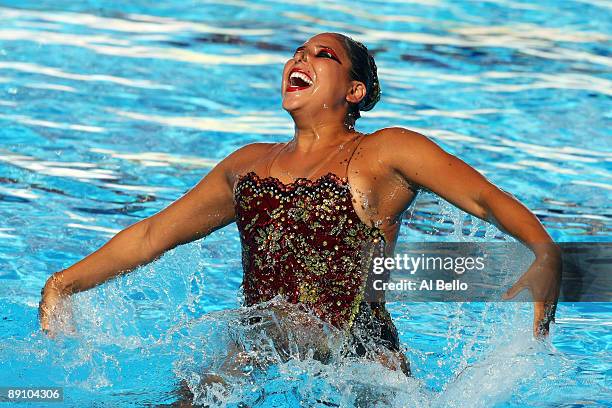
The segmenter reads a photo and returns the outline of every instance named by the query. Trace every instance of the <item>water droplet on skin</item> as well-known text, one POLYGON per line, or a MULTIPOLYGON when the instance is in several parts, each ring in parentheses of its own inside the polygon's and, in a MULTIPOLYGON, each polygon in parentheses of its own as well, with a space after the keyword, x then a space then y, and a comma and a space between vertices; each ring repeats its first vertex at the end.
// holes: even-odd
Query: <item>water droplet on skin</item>
POLYGON ((327 104, 324 103, 323 105, 323 109, 327 109, 328 108, 327 104))

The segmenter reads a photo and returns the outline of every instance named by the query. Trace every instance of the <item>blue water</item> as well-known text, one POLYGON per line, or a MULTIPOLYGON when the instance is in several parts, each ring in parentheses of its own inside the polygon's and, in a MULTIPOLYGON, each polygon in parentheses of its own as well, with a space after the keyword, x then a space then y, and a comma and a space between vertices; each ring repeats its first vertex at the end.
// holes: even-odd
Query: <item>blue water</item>
MULTIPOLYGON (((372 1, 358 8, 351 2, 305 2, 296 6, 276 1, 57 1, 0 0, 0 386, 63 386, 66 407, 141 405, 173 402, 170 392, 178 379, 193 381, 201 365, 212 364, 235 325, 242 276, 239 239, 235 224, 165 254, 161 259, 104 285, 71 298, 74 331, 50 340, 38 332, 37 311, 40 290, 50 273, 69 266, 94 251, 120 230, 164 208, 192 187, 214 164, 237 148, 254 141, 287 141, 293 133, 292 122, 280 103, 281 69, 295 47, 318 31, 340 31, 366 43, 376 56, 383 96, 376 108, 356 123, 363 133, 390 126, 401 126, 421 132, 474 167, 533 210, 557 241, 610 241, 611 224, 612 156, 610 128, 612 5, 606 1, 548 1, 490 0, 481 2, 440 0, 372 1)), ((602 303, 560 303, 550 340, 541 343, 531 338, 531 305, 519 303, 389 303, 415 376, 400 378, 379 365, 340 361, 328 367, 309 359, 281 363, 240 383, 218 401, 231 407, 244 400, 252 406, 321 406, 320 397, 349 408, 364 390, 386 397, 370 406, 611 406, 611 305, 602 303)), ((400 241, 511 240, 495 228, 470 217, 433 195, 421 194, 404 219, 400 241)))

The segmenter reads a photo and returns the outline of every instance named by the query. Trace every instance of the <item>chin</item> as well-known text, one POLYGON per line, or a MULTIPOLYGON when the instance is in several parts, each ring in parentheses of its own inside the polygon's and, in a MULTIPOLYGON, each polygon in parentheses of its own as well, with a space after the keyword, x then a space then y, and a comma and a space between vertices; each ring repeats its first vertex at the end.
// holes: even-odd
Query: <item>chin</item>
POLYGON ((300 98, 288 97, 290 98, 284 97, 282 103, 282 108, 288 112, 291 113, 303 107, 304 105, 304 101, 300 100, 300 98))

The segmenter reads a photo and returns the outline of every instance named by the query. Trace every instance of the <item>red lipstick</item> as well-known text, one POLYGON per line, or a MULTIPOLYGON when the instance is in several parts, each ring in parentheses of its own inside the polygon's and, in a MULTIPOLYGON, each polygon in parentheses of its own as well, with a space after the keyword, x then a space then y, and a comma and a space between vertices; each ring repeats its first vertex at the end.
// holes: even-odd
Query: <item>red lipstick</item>
POLYGON ((297 68, 292 68, 289 73, 288 76, 288 83, 286 89, 287 92, 290 92, 302 90, 309 88, 313 84, 303 85, 305 86, 292 85, 291 82, 291 76, 294 72, 298 72, 304 75, 312 82, 312 78, 309 73, 301 69, 297 68))

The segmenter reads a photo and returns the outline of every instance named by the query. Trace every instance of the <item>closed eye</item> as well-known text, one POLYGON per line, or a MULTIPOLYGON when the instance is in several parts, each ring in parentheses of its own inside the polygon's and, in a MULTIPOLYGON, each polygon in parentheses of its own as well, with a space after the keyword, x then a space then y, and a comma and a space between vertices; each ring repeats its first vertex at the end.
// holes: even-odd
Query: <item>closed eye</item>
MULTIPOLYGON (((340 64, 342 64, 342 63, 336 55, 334 51, 327 47, 320 45, 317 46, 322 48, 320 50, 316 56, 325 56, 325 58, 330 58, 336 61, 340 64)), ((302 45, 302 46, 297 47, 294 53, 294 57, 292 58, 296 58, 297 54, 300 52, 304 52, 305 48, 306 47, 302 45)))
POLYGON ((329 52, 324 50, 322 50, 316 55, 319 56, 324 55, 327 57, 325 58, 330 58, 335 60, 339 62, 340 62, 336 57, 329 52))

